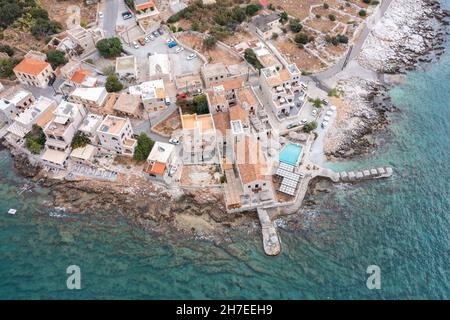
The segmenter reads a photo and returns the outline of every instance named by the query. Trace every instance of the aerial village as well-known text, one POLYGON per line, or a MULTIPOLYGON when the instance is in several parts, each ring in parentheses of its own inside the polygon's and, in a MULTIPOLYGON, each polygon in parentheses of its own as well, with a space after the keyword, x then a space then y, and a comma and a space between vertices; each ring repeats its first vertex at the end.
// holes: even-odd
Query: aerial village
MULTIPOLYGON (((222 188, 227 211, 231 213, 300 204, 312 178, 321 175, 336 181, 349 181, 391 174, 391 168, 380 168, 359 172, 337 173, 321 167, 323 152, 323 139, 340 109, 331 103, 327 92, 316 87, 310 91, 305 72, 294 62, 296 58, 279 51, 273 43, 283 34, 283 13, 263 0, 241 6, 251 15, 244 20, 245 37, 235 37, 231 40, 221 41, 182 25, 183 19, 178 20, 177 13, 185 12, 191 1, 133 0, 112 3, 92 1, 91 10, 96 10, 95 22, 88 27, 77 25, 51 38, 46 47, 64 53, 65 63, 53 68, 43 51, 30 50, 12 70, 20 84, 0 86, 0 135, 11 150, 29 155, 30 161, 43 165, 49 176, 66 180, 88 179, 113 182, 125 175, 136 175, 165 188, 192 188, 213 186, 222 188), (121 53, 109 58, 99 44, 105 41, 120 41, 121 53), (178 27, 164 21, 177 20, 178 27)), ((272 230, 268 230, 268 243, 277 250, 272 230)), ((203 6, 214 4, 215 0, 203 0, 203 6)), ((331 63, 319 57, 320 64, 331 63)), ((358 7, 353 3, 350 7, 354 12, 358 7)))

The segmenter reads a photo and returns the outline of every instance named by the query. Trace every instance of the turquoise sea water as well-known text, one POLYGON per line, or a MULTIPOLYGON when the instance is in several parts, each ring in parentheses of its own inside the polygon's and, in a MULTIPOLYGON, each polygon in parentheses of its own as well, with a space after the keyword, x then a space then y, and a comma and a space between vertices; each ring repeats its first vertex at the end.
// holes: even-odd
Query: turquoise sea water
POLYGON ((383 145, 366 159, 332 166, 344 168, 363 168, 374 165, 391 165, 395 171, 394 178, 349 186, 341 185, 333 188, 331 193, 322 196, 323 204, 315 214, 308 213, 305 230, 293 232, 280 231, 284 249, 280 256, 271 259, 262 253, 260 235, 236 233, 231 247, 237 255, 207 242, 170 238, 145 232, 110 214, 89 213, 81 216, 72 216, 56 210, 48 211, 41 207, 48 191, 37 188, 31 193, 18 194, 20 187, 29 182, 13 174, 11 161, 6 151, 0 151, 0 299, 49 298, 53 299, 104 298, 172 299, 221 298, 358 299, 410 299, 450 299, 450 56, 448 52, 440 62, 420 71, 409 74, 406 83, 393 89, 391 94, 400 111, 395 117, 383 145), (80 266, 82 275, 82 290, 66 290, 66 267, 73 264, 80 266), (381 268, 381 290, 369 290, 366 286, 366 267, 373 264, 381 268), (12 207, 19 210, 15 217, 5 213, 12 207))

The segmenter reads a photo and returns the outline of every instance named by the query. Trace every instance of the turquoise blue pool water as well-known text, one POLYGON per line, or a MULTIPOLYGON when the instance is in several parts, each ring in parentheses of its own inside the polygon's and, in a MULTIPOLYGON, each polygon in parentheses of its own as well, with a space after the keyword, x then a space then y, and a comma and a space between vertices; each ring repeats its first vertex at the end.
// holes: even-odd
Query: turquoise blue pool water
POLYGON ((296 166, 299 158, 302 152, 302 146, 297 144, 289 143, 282 150, 279 155, 279 161, 285 163, 295 166, 296 166))

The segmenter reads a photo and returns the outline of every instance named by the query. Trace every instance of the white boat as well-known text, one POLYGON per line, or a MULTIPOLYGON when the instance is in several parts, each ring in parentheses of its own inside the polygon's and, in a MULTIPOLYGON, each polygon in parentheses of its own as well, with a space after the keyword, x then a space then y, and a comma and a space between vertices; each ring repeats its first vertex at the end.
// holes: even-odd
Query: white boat
POLYGON ((17 211, 16 209, 10 208, 8 212, 8 214, 15 215, 17 211))

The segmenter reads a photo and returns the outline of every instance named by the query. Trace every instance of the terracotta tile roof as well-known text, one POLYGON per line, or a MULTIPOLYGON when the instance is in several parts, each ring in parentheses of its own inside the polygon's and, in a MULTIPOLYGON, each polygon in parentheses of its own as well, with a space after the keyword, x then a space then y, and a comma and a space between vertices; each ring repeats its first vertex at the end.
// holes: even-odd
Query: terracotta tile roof
POLYGON ((247 123, 249 122, 249 118, 248 111, 243 108, 239 105, 234 105, 236 106, 230 107, 230 120, 232 121, 237 120, 241 120, 242 123, 247 123))
POLYGON ((15 71, 32 75, 36 76, 38 75, 45 69, 49 66, 49 63, 45 61, 35 59, 25 58, 14 68, 14 72, 15 71))
POLYGON ((223 137, 225 137, 227 133, 227 130, 230 130, 230 114, 227 112, 219 112, 215 114, 214 113, 213 117, 215 128, 221 132, 223 137))
POLYGON ((150 174, 161 175, 161 177, 164 173, 166 168, 166 165, 163 163, 159 162, 155 162, 152 164, 148 164, 144 170, 145 172, 150 174))
POLYGON ((56 106, 50 107, 47 111, 42 114, 36 122, 37 125, 43 128, 53 119, 53 113, 56 109, 56 106))
POLYGON ((239 173, 243 184, 247 184, 259 180, 267 180, 266 169, 266 165, 265 160, 260 147, 260 143, 257 141, 251 140, 250 137, 246 136, 244 142, 244 150, 243 154, 236 154, 236 161, 239 169, 239 173))
POLYGON ((88 70, 80 69, 76 71, 75 71, 71 78, 71 81, 78 84, 82 84, 84 82, 85 78, 91 74, 88 70))

